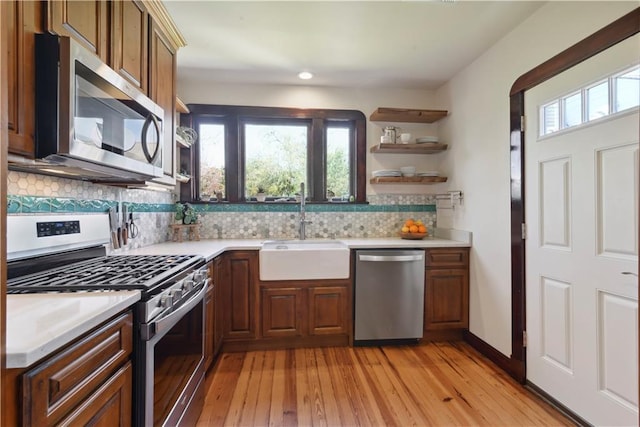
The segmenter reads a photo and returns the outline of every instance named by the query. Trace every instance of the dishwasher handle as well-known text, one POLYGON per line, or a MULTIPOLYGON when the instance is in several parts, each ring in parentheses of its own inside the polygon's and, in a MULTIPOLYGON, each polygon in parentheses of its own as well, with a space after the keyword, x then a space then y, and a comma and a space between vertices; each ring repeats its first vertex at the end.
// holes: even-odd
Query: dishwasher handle
POLYGON ((359 261, 376 262, 401 262, 420 261, 424 258, 424 254, 419 254, 415 255, 359 255, 359 261))

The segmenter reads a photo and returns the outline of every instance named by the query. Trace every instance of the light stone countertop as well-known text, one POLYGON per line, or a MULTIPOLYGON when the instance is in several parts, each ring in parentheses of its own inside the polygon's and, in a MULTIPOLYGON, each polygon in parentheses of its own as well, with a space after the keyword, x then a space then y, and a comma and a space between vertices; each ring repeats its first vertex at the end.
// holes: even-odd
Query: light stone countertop
MULTIPOLYGON (((139 291, 115 291, 111 292, 91 292, 32 294, 8 294, 7 301, 6 361, 8 368, 22 368, 30 366, 137 302, 141 296, 139 291)), ((167 242, 136 249, 119 251, 119 255, 201 255, 208 261, 226 251, 235 250, 259 250, 265 240, 278 240, 276 239, 213 239, 199 241, 167 242)), ((403 240, 399 238, 357 238, 335 239, 343 242, 351 249, 360 249, 458 247, 470 247, 472 242, 471 233, 465 231, 436 229, 435 237, 428 237, 422 240, 403 240)))
POLYGON ((6 368, 25 368, 41 360, 80 336, 136 303, 141 297, 140 291, 113 291, 111 292, 88 292, 29 294, 9 294, 6 298, 6 368))
MULTIPOLYGON (((174 242, 166 242, 136 249, 119 251, 119 255, 201 255, 208 261, 212 259, 226 251, 235 250, 260 250, 263 242, 276 239, 213 239, 209 240, 174 242)), ((436 229, 436 236, 426 238, 422 240, 404 240, 399 238, 356 238, 334 239, 345 243, 351 249, 415 248, 452 247, 471 247, 472 237, 470 232, 458 230, 444 230, 436 229)), ((306 239, 311 241, 317 239, 306 239)))

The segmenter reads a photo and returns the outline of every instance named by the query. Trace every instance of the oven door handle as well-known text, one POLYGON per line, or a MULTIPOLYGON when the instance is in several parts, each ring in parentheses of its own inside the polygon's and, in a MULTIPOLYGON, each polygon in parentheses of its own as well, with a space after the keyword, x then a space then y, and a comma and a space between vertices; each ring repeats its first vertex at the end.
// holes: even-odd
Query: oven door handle
POLYGON ((156 334, 158 334, 170 329, 182 316, 196 306, 199 302, 203 300, 207 289, 204 285, 203 288, 195 295, 177 309, 166 316, 152 323, 156 334))

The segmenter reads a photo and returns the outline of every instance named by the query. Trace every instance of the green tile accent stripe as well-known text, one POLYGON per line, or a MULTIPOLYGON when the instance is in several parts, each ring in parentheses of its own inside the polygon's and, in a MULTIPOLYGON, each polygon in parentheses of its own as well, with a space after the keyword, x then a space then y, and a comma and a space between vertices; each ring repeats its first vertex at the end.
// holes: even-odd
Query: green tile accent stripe
MULTIPOLYGON (((32 196, 7 195, 7 213, 12 214, 43 213, 92 213, 107 212, 110 207, 117 206, 118 202, 113 200, 60 198, 32 196)), ((311 212, 436 212, 436 204, 384 205, 358 204, 343 203, 345 204, 306 204, 306 211, 311 212)), ((200 213, 253 212, 299 212, 299 205, 295 203, 248 203, 240 204, 218 203, 194 204, 194 209, 200 213)), ((130 212, 161 213, 175 212, 175 205, 166 203, 145 203, 125 202, 130 212)))
POLYGON ((107 212, 110 207, 117 205, 117 202, 112 200, 86 200, 66 198, 29 196, 7 195, 7 213, 12 214, 43 213, 92 213, 107 212))
MULTIPOLYGON (((380 205, 358 204, 307 204, 306 207, 307 212, 405 212, 435 212, 437 207, 433 204, 429 205, 380 205)), ((200 213, 248 212, 292 212, 294 213, 299 211, 299 205, 294 203, 289 204, 281 203, 247 203, 243 204, 213 203, 211 204, 194 204, 193 206, 196 211, 200 213)))
POLYGON ((160 213, 163 212, 175 212, 175 204, 157 203, 134 203, 128 202, 123 204, 125 204, 130 212, 160 213))

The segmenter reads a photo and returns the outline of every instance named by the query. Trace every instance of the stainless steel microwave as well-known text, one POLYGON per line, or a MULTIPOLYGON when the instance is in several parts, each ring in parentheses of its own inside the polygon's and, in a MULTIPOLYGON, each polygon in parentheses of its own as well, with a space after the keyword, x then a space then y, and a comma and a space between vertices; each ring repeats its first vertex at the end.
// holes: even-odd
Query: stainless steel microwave
POLYGON ((41 170, 94 181, 111 182, 143 181, 163 176, 162 161, 163 121, 164 111, 137 88, 133 86, 91 52, 87 50, 72 39, 49 34, 36 34, 36 157, 41 170))

